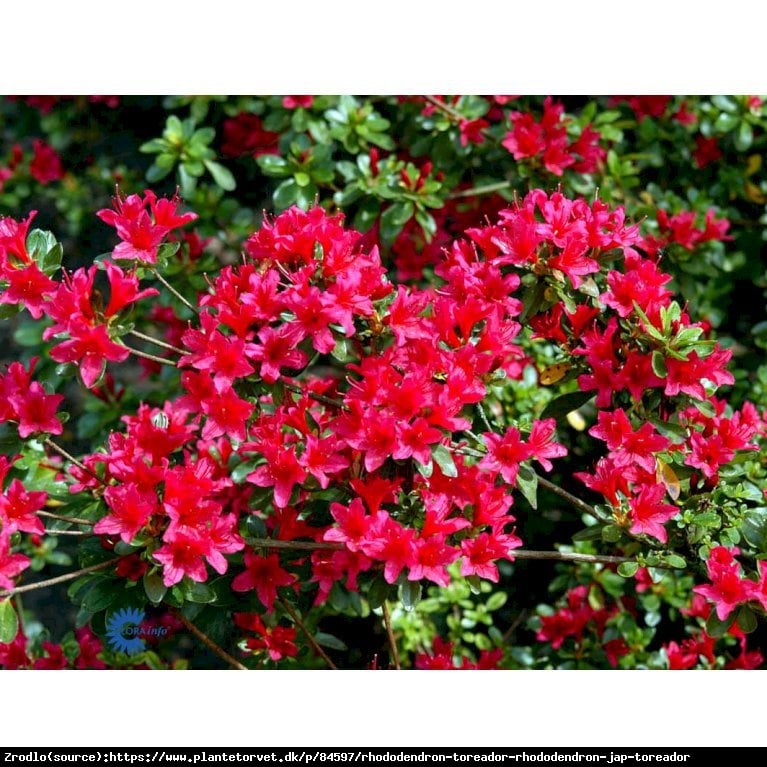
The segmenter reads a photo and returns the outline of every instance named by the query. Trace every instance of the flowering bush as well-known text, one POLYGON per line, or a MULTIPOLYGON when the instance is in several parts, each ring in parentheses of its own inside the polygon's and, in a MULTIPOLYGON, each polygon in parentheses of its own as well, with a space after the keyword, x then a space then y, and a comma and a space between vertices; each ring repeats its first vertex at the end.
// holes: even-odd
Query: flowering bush
POLYGON ((11 99, 2 110, 41 131, 27 165, 25 140, 11 146, 0 201, 14 210, 0 220, 0 308, 18 350, 0 375, 0 482, 0 666, 7 668, 155 668, 226 665, 238 668, 760 668, 764 662, 760 623, 767 612, 765 466, 767 368, 740 354, 764 346, 761 324, 751 310, 727 317, 747 274, 762 285, 764 265, 749 259, 755 229, 732 221, 764 207, 757 166, 737 178, 723 157, 764 141, 761 100, 754 98, 617 97, 605 100, 463 96, 383 98, 277 96, 266 98, 170 98, 148 105, 164 122, 159 135, 125 138, 153 160, 117 166, 106 150, 68 170, 69 118, 121 113, 122 99, 11 99), (65 583, 70 628, 51 634, 40 595, 65 583), (33 226, 42 218, 62 227, 66 240, 33 226), (18 208, 51 200, 61 214, 18 208), (270 198, 276 211, 259 219, 251 210, 270 198))

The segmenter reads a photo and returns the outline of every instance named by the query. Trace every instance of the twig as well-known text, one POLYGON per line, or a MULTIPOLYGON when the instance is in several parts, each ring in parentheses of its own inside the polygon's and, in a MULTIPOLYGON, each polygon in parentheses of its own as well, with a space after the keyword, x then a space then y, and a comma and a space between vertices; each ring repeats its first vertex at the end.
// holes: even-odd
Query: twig
POLYGON ((430 95, 424 95, 423 98, 445 114, 458 121, 463 121, 467 119, 465 116, 451 106, 442 101, 442 100, 430 95))
POLYGON ((489 421, 486 412, 479 401, 475 403, 475 407, 482 421, 488 432, 495 433, 495 430, 489 421))
POLYGON ((127 333, 145 341, 156 345, 160 347, 177 353, 183 355, 187 354, 188 352, 173 345, 135 330, 131 330, 127 333))
POLYGON ((255 548, 257 547, 281 549, 304 550, 317 550, 322 549, 341 550, 345 548, 342 543, 326 542, 288 541, 274 539, 254 538, 246 538, 249 545, 255 548))
POLYGON ((336 666, 327 654, 316 641, 302 622, 300 617, 292 607, 282 596, 278 594, 278 599, 280 603, 296 625, 300 628, 306 637, 309 644, 315 652, 322 657, 331 669, 337 670, 336 666))
POLYGON ((301 387, 283 381, 285 388, 299 394, 308 396, 308 397, 324 404, 339 408, 343 410, 348 410, 348 409, 342 400, 325 396, 325 395, 303 390, 301 387))
POLYGON ((506 644, 519 626, 525 619, 527 615, 527 609, 522 609, 511 625, 503 635, 502 638, 502 643, 506 644))
POLYGON ((599 512, 592 506, 545 478, 537 474, 539 485, 545 488, 564 499, 576 508, 602 521, 606 521, 605 516, 599 512))
POLYGON ((382 607, 385 626, 392 655, 392 659, 397 670, 401 669, 396 640, 394 636, 391 624, 390 615, 387 602, 384 600, 382 607))
POLYGON ((44 517, 58 520, 74 524, 84 525, 92 527, 94 523, 93 522, 82 518, 74 517, 70 517, 42 510, 37 512, 37 514, 44 517))
POLYGON ((503 181, 475 187, 454 192, 448 195, 446 199, 457 199, 478 196, 495 193, 512 187, 511 181, 503 181))
POLYGON ((73 530, 58 530, 50 528, 45 528, 44 533, 46 534, 62 536, 89 536, 94 534, 91 531, 73 530))
MULTIPOLYGON (((425 95, 422 97, 452 119, 461 123, 470 119, 451 106, 436 97, 425 95)), ((480 132, 485 138, 493 138, 491 133, 486 129, 483 128, 480 132)))
POLYGON ((105 481, 83 463, 69 453, 63 448, 49 438, 45 438, 42 443, 49 447, 64 457, 84 472, 88 474, 102 484, 106 484, 105 481))
POLYGON ((151 273, 180 301, 195 314, 199 314, 199 309, 190 302, 169 283, 165 279, 157 269, 150 269, 151 273))
POLYGON ((635 562, 635 558, 609 555, 596 555, 570 552, 548 551, 542 551, 519 549, 513 549, 509 551, 509 555, 517 559, 540 560, 573 561, 577 562, 590 563, 618 564, 626 562, 635 562))
POLYGON ((128 351, 137 356, 158 363, 176 368, 177 367, 176 363, 170 360, 153 355, 136 349, 123 344, 124 348, 128 349, 128 351))
POLYGON ((203 632, 194 624, 179 610, 173 610, 174 613, 189 631, 214 653, 217 655, 229 665, 238 670, 249 670, 248 668, 228 653, 203 632))
POLYGON ((8 591, 0 591, 0 598, 5 598, 16 594, 23 593, 40 589, 75 579, 82 575, 104 569, 122 560, 126 556, 119 556, 101 563, 89 566, 70 573, 45 580, 17 587, 8 591))

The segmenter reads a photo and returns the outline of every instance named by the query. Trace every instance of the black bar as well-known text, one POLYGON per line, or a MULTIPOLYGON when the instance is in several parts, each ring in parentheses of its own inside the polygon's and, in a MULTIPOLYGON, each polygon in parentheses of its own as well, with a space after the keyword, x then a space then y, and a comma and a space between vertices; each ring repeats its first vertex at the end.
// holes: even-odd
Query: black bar
POLYGON ((74 762, 101 764, 163 765, 177 763, 207 765, 215 763, 276 763, 302 765, 385 764, 419 763, 430 764, 457 764, 504 763, 518 765, 574 764, 583 765, 599 764, 603 767, 635 767, 639 765, 696 765, 710 762, 711 757, 733 757, 733 751, 740 751, 741 762, 746 767, 751 763, 764 763, 764 748, 745 747, 737 748, 706 747, 650 748, 645 746, 612 748, 458 747, 423 748, 403 747, 267 747, 263 748, 181 747, 71 747, 11 748, 0 747, 0 764, 22 765, 74 762))

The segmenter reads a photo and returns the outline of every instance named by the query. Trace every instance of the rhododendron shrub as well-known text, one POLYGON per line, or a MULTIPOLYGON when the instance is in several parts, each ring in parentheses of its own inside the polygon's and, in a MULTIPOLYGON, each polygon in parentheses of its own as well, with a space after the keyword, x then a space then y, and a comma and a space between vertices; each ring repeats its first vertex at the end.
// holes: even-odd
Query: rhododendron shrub
MULTIPOLYGON (((185 142, 202 169, 174 191, 119 187, 110 202, 89 212, 108 247, 72 264, 52 233, 37 228, 34 210, 0 218, 0 301, 21 356, 0 370, 0 664, 5 668, 235 667, 240 668, 761 668, 759 636, 767 607, 765 579, 764 404, 743 398, 732 344, 694 311, 710 300, 685 286, 685 254, 730 246, 733 225, 715 209, 641 211, 583 190, 611 159, 607 143, 621 140, 592 109, 577 120, 554 98, 514 104, 505 97, 402 98, 400 120, 438 137, 433 160, 395 151, 396 124, 355 99, 293 96, 269 101, 269 113, 234 112, 224 125, 224 156, 255 158, 266 174, 282 179, 274 194, 279 212, 258 219, 241 209, 231 230, 212 230, 227 209, 202 202, 205 172, 226 192, 231 181, 209 148, 211 136, 190 123, 169 120, 162 138, 144 147, 158 157, 148 174, 158 182, 175 167, 174 141, 185 142), (509 164, 521 178, 514 195, 464 195, 461 179, 442 170, 477 151, 509 164), (58 637, 34 617, 38 595, 64 582, 70 632, 58 637), (318 122, 321 112, 330 140, 358 159, 337 168, 348 184, 329 201, 319 193, 336 173, 318 122), (132 645, 118 627, 126 615, 137 625, 132 645)), ((634 110, 641 123, 666 116, 672 101, 615 100, 615 108, 634 110)), ((47 145, 35 144, 35 173, 55 184, 56 165, 47 145)), ((668 119, 686 131, 692 124, 681 105, 668 119)))

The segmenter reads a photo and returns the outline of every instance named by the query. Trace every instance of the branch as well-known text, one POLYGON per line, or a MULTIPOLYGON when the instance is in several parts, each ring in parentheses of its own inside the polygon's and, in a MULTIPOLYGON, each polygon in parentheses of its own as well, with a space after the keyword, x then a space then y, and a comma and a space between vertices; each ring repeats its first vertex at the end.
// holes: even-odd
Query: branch
POLYGON ((37 514, 44 517, 58 520, 70 523, 71 524, 77 524, 92 527, 94 523, 93 522, 82 518, 74 517, 70 517, 42 510, 38 510, 37 514))
POLYGON ((0 591, 0 598, 4 598, 27 592, 44 588, 61 583, 76 579, 82 575, 105 569, 125 558, 125 556, 119 556, 101 563, 95 564, 67 574, 19 587, 6 591, 0 591))
POLYGON ((123 343, 123 347, 133 354, 137 356, 157 363, 176 368, 177 367, 176 363, 170 360, 138 350, 123 343))
POLYGON ((66 536, 89 536, 94 535, 91 531, 73 530, 60 530, 49 528, 45 528, 44 533, 49 535, 66 536))
POLYGON ((160 347, 177 353, 183 355, 188 353, 184 350, 158 339, 135 330, 129 330, 128 334, 145 341, 151 343, 160 347))
POLYGON ((336 398, 327 397, 327 396, 309 391, 305 391, 300 387, 290 383, 283 381, 285 388, 301 395, 304 395, 319 402, 344 410, 348 410, 347 406, 343 402, 343 401, 336 398))
POLYGON ((153 268, 149 270, 173 295, 195 314, 199 314, 199 309, 190 302, 182 295, 169 283, 165 279, 158 270, 153 268))
POLYGON ((448 195, 446 199, 457 199, 478 196, 495 193, 512 187, 511 181, 503 181, 457 191, 448 195))
POLYGON ((457 121, 463 121, 467 119, 465 116, 451 106, 442 101, 442 100, 430 95, 424 95, 423 98, 445 114, 457 121))
POLYGON ((88 474, 102 484, 106 484, 106 482, 83 463, 69 453, 63 448, 49 438, 45 438, 42 443, 49 447, 64 457, 84 472, 88 474))
POLYGON ((203 632, 194 624, 179 610, 173 610, 174 613, 189 631, 196 637, 215 654, 217 655, 229 665, 238 670, 249 670, 248 668, 228 653, 203 632))
POLYGON ((345 548, 342 543, 324 542, 292 541, 286 541, 274 539, 252 538, 246 538, 247 543, 254 548, 258 547, 267 548, 298 550, 306 550, 310 551, 324 549, 341 550, 345 548))
MULTIPOLYGON (((452 119, 460 123, 469 119, 457 110, 434 96, 424 95, 423 98, 452 119)), ((479 132, 486 138, 493 138, 492 134, 487 129, 483 129, 479 132)))
POLYGON ((400 662, 396 640, 393 633, 387 601, 384 600, 382 607, 385 626, 394 664, 397 670, 401 670, 400 662))
POLYGON ((338 670, 334 663, 316 641, 302 622, 300 617, 292 607, 282 596, 278 594, 278 599, 280 603, 296 625, 300 628, 306 637, 309 644, 315 652, 322 657, 331 669, 338 670))
POLYGON ((538 474, 538 484, 569 502, 574 507, 602 521, 606 521, 605 516, 599 512, 592 506, 545 478, 538 474))
POLYGON ((635 562, 635 558, 607 555, 596 555, 571 552, 527 550, 523 549, 513 549, 509 551, 509 555, 517 559, 540 560, 573 561, 577 562, 590 563, 618 564, 626 562, 635 562))

